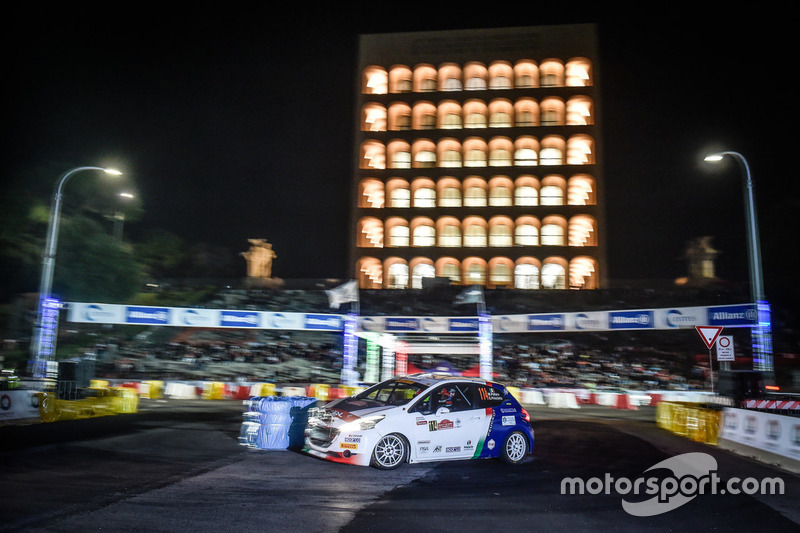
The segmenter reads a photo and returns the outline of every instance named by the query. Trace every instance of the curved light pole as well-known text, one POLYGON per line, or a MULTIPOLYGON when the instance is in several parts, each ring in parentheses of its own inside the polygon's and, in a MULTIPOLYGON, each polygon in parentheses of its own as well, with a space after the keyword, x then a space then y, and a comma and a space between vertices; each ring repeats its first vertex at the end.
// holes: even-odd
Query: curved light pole
POLYGON ((75 174, 82 171, 99 170, 111 175, 122 175, 119 171, 108 168, 86 166, 72 169, 65 173, 60 179, 56 188, 50 211, 45 249, 43 255, 39 292, 39 302, 31 347, 33 362, 31 370, 34 377, 43 379, 47 374, 47 362, 53 358, 55 346, 55 336, 43 342, 43 331, 46 320, 57 320, 57 305, 52 302, 50 295, 52 284, 57 244, 61 208, 62 190, 66 182, 75 174))
POLYGON ((772 353, 770 316, 769 305, 766 300, 764 291, 760 243, 757 222, 756 209, 753 192, 753 183, 748 162, 742 154, 734 151, 722 151, 705 157, 705 161, 714 162, 722 160, 726 155, 734 158, 741 166, 743 173, 745 192, 745 203, 747 222, 747 235, 749 255, 749 266, 751 297, 757 306, 758 314, 758 322, 754 330, 753 347, 753 359, 754 369, 765 372, 768 379, 772 380, 774 371, 772 353))

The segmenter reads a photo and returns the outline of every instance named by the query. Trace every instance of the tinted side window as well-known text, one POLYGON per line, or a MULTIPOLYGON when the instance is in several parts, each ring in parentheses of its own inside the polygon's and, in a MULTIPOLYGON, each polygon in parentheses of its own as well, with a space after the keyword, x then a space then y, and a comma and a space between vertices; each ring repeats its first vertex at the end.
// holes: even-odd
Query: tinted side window
POLYGON ((499 390, 485 385, 479 385, 478 388, 477 402, 478 406, 482 408, 499 406, 503 401, 503 395, 499 390))

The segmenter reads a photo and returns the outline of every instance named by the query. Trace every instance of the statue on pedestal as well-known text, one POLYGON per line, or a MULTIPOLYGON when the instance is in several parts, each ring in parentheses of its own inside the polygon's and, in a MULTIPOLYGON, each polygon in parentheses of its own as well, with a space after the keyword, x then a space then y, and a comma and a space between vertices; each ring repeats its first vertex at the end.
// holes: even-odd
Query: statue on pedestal
POLYGON ((247 272, 248 278, 272 279, 272 267, 273 261, 277 256, 273 249, 271 244, 264 239, 247 239, 251 246, 249 250, 240 254, 247 260, 247 272))

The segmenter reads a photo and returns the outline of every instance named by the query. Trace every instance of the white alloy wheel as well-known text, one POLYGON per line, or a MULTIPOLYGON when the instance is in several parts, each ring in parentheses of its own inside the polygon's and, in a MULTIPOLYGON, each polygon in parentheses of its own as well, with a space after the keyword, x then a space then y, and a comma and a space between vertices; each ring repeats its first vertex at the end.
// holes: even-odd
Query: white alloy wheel
POLYGON ((528 443, 526 438, 520 431, 513 431, 506 439, 501 453, 503 461, 510 463, 518 463, 527 455, 528 449, 528 443))
POLYGON ((405 461, 408 449, 405 441, 400 435, 394 434, 390 434, 381 438, 376 445, 373 451, 372 464, 379 469, 391 469, 395 468, 405 461))

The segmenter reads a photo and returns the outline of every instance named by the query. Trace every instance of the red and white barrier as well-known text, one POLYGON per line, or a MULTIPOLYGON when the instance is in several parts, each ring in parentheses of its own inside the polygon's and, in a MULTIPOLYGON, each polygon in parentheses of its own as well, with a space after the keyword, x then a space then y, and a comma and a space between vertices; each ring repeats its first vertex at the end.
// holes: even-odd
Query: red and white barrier
POLYGON ((800 410, 800 400, 745 400, 742 405, 744 408, 755 409, 791 410, 800 410))

